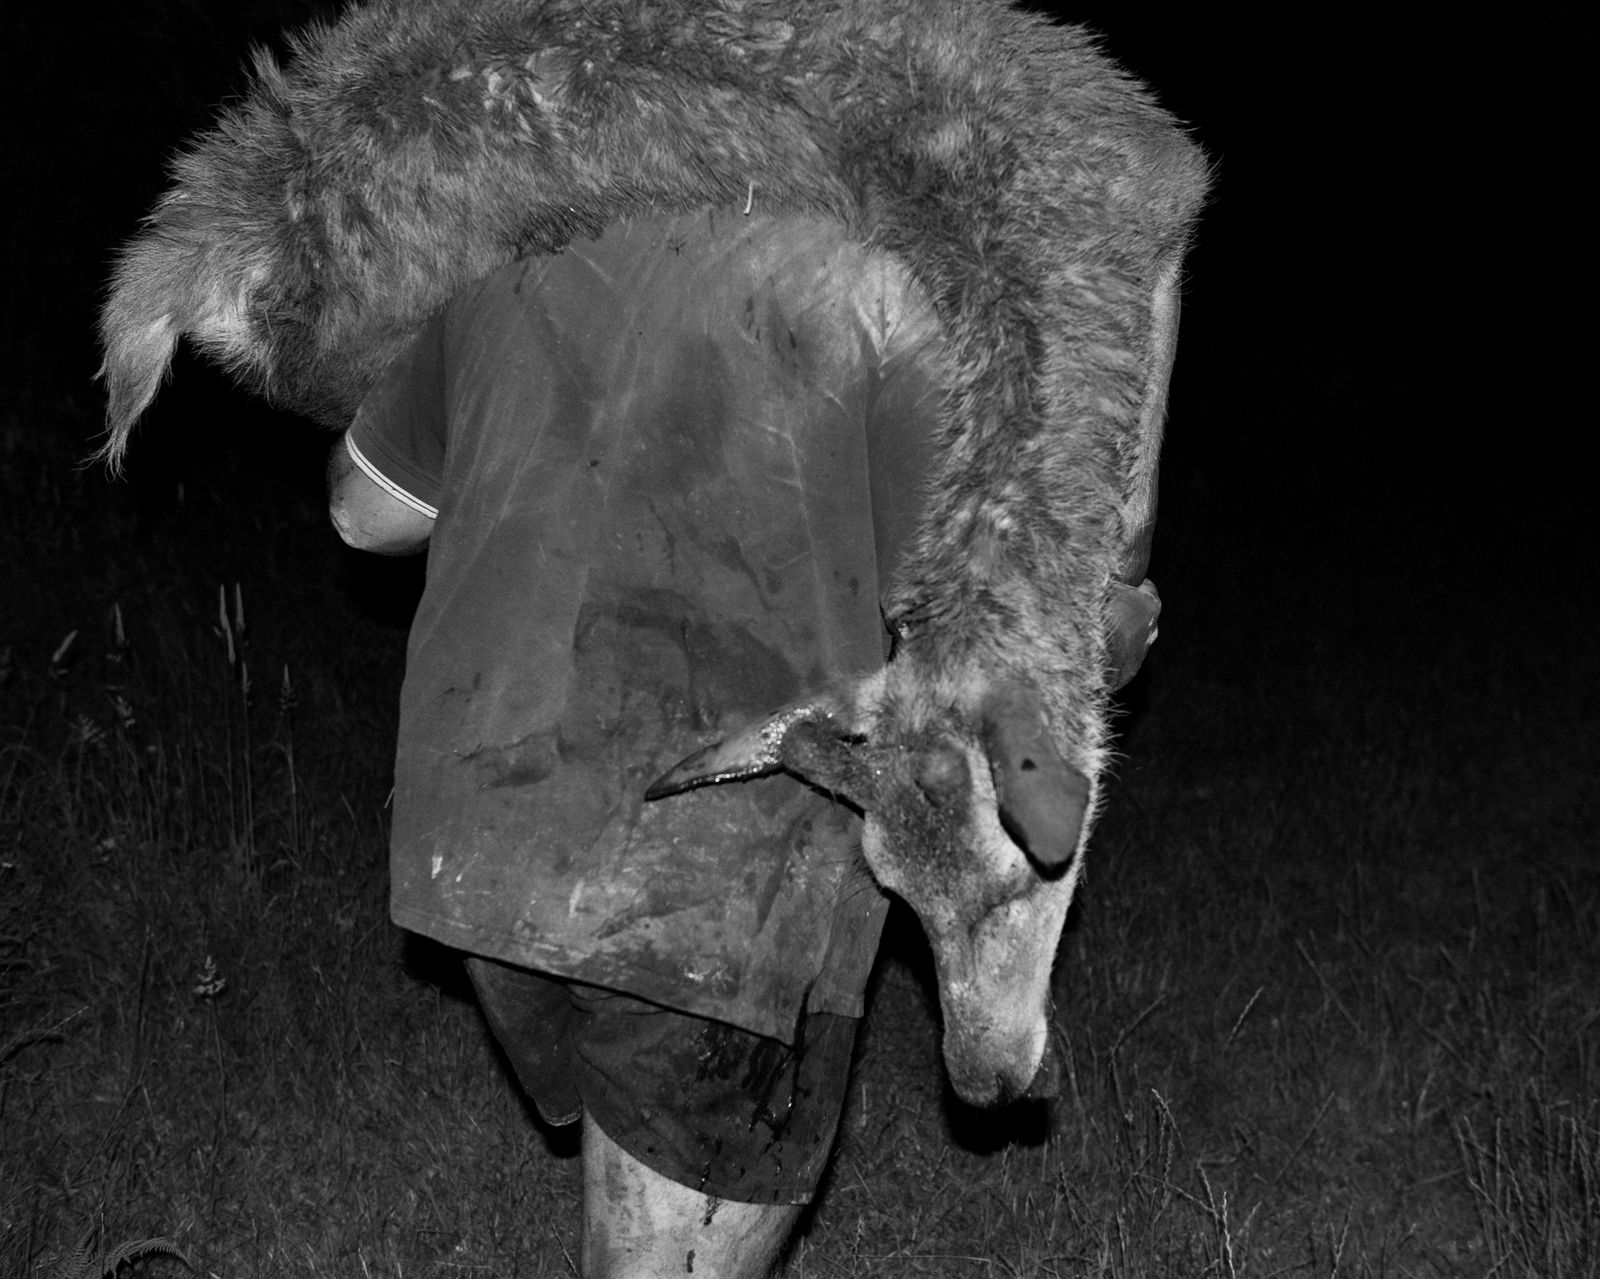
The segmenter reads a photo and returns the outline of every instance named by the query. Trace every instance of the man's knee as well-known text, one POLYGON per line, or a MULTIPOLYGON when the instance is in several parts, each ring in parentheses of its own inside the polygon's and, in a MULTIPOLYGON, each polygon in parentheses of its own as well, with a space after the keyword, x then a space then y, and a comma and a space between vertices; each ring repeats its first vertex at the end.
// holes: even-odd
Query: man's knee
POLYGON ((654 1171, 619 1146, 586 1113, 583 1134, 583 1210, 582 1273, 586 1279, 655 1279, 676 1274, 693 1275, 700 1279, 760 1279, 770 1273, 802 1209, 793 1204, 763 1205, 715 1199, 654 1171))

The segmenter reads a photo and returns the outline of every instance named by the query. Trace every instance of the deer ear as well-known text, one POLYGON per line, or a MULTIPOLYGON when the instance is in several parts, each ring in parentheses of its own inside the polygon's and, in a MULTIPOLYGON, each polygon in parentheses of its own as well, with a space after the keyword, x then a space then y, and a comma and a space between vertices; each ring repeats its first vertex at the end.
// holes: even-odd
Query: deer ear
POLYGON ((1050 871, 1069 865, 1079 843, 1089 795, 1088 779, 1066 763, 1051 740, 1041 702, 1029 691, 1012 688, 992 694, 984 705, 982 737, 995 789, 999 820, 1007 833, 1037 865, 1050 871))
POLYGON ((646 800, 656 800, 701 787, 787 771, 863 808, 867 805, 871 773, 865 761, 866 743, 838 698, 827 697, 789 706, 731 736, 691 754, 651 784, 645 793, 646 800))

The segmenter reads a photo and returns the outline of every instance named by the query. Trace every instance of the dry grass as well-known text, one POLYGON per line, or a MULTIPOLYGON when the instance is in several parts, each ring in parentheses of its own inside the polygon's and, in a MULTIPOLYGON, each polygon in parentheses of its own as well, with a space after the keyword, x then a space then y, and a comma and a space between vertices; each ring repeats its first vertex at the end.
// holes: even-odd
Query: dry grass
MULTIPOLYGON (((897 1276, 1593 1276, 1600 1272, 1600 875, 1594 863, 1591 709, 1594 661, 1577 641, 1594 618, 1556 617, 1566 648, 1530 650, 1516 634, 1456 625, 1442 584, 1432 600, 1362 570, 1362 547, 1317 579, 1261 591, 1223 567, 1246 558, 1217 531, 1165 553, 1165 651, 1146 680, 1088 887, 1064 945, 1057 986, 1064 1094, 1053 1106, 992 1115, 960 1109, 942 1084, 927 961, 913 923, 897 917, 879 969, 837 1162, 790 1263, 798 1277, 897 1276), (1380 650, 1361 620, 1385 617, 1380 650)), ((298 486, 267 477, 248 508, 223 501, 235 459, 197 462, 180 501, 159 483, 117 491, 73 470, 43 427, 78 410, 30 405, 38 428, 6 434, 1 509, 15 574, 0 654, 0 1275, 79 1279, 85 1275, 337 1276, 573 1275, 578 1191, 572 1148, 538 1129, 506 1078, 450 955, 401 936, 386 922, 382 817, 403 631, 337 553, 316 509, 314 464, 298 486)))

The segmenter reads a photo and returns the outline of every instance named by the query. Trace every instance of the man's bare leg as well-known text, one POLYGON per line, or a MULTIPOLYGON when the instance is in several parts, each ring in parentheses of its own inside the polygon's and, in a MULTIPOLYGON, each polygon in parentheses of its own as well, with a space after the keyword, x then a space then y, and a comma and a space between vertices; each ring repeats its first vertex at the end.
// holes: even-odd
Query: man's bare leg
POLYGON ((586 1112, 583 1122, 582 1164, 584 1216, 581 1259, 583 1279, 663 1279, 680 1274, 698 1279, 762 1279, 767 1276, 802 1210, 800 1205, 758 1205, 717 1199, 681 1185, 648 1168, 612 1142, 586 1112))

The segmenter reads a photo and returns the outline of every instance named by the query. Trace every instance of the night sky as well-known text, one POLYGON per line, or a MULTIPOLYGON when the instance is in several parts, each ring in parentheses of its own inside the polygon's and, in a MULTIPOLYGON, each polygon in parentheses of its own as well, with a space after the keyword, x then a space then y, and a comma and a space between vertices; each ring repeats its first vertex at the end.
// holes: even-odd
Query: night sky
MULTIPOLYGON (((1476 531, 1543 525, 1577 469, 1560 461, 1577 420, 1579 251, 1572 229, 1585 147, 1560 33, 1391 21, 1368 27, 1298 18, 1269 26, 1190 13, 1160 20, 1090 7, 1072 15, 1104 32, 1109 51, 1156 87, 1162 102, 1190 124, 1216 165, 1216 189, 1191 260, 1163 488, 1165 517, 1201 501, 1266 538, 1301 537, 1335 552, 1350 522, 1459 520, 1476 531)), ((163 183, 162 158, 240 85, 246 48, 317 9, 304 0, 250 5, 130 4, 108 19, 80 24, 68 6, 28 6, 8 19, 6 265, 14 383, 38 394, 81 398, 87 438, 95 409, 91 317, 111 247, 129 234, 163 183)), ((260 414, 186 361, 134 443, 134 480, 161 469, 163 456, 198 417, 254 419, 260 414)), ((1563 533, 1547 529, 1552 546, 1534 558, 1548 565, 1563 533)))

